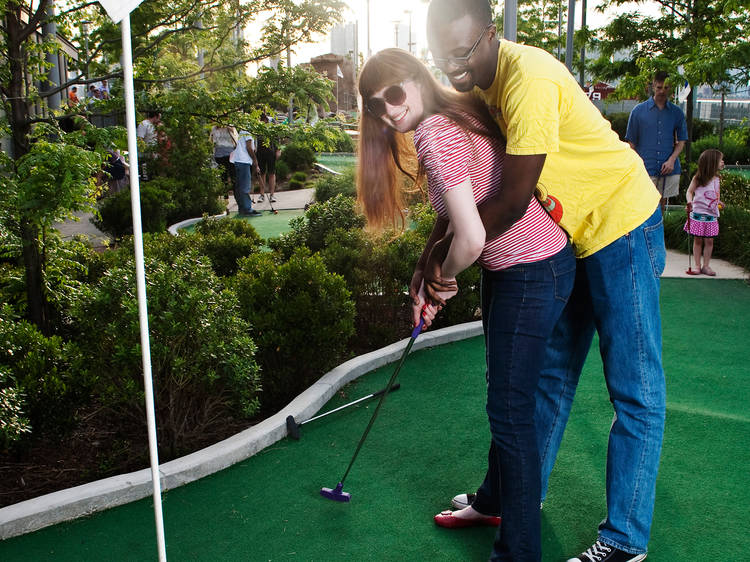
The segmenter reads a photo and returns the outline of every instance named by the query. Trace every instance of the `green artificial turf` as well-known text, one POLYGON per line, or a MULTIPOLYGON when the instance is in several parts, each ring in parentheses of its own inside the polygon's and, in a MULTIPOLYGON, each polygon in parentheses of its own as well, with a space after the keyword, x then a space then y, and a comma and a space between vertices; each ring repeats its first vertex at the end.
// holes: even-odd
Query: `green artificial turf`
MULTIPOLYGON (((222 472, 163 494, 168 558, 175 560, 487 560, 494 529, 449 530, 436 527, 431 516, 447 507, 454 493, 474 490, 484 473, 489 433, 484 409, 484 355, 481 337, 468 340, 412 353, 400 373, 401 389, 390 394, 343 488, 352 495, 351 503, 337 503, 318 496, 321 486, 333 487, 343 474, 376 404, 369 401, 302 426, 300 441, 284 439, 255 456, 222 472)), ((669 279, 662 282, 664 361, 668 387, 667 419, 649 560, 667 562, 694 560, 740 561, 746 559, 747 485, 750 378, 745 349, 750 336, 750 287, 740 281, 669 279)), ((542 514, 544 561, 564 560, 591 545, 605 513, 604 477, 607 436, 612 416, 595 341, 582 377, 542 514)), ((157 557, 151 498, 0 543, 0 560, 145 560, 157 557)), ((325 409, 329 409, 384 387, 394 365, 383 367, 346 387, 325 409)))
MULTIPOLYGON (((231 218, 237 218, 248 222, 253 225, 258 234, 264 239, 276 237, 290 229, 289 222, 292 218, 305 214, 303 209, 292 209, 290 210, 278 210, 278 214, 274 214, 269 211, 261 211, 263 215, 250 217, 244 216, 240 216, 234 212, 230 214, 231 218)), ((186 233, 191 233, 195 231, 195 224, 183 228, 179 231, 186 233)))
POLYGON ((354 154, 338 153, 321 153, 316 156, 316 161, 321 164, 337 172, 343 173, 346 169, 356 166, 356 157, 354 154))

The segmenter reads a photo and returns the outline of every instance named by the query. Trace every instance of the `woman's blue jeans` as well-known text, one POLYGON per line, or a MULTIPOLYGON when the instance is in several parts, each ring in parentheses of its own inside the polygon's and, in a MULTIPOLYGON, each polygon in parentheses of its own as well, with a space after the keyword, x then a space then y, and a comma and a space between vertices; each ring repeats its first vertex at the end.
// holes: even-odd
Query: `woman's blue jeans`
POLYGON ((503 515, 493 548, 491 560, 539 560, 541 556, 540 537, 540 466, 534 417, 535 397, 548 339, 573 289, 576 265, 570 244, 549 259, 529 264, 523 264, 495 272, 482 270, 482 315, 485 335, 487 370, 487 410, 492 437, 489 456, 489 469, 473 505, 480 513, 503 515))
POLYGON ((607 517, 599 526, 599 537, 603 542, 630 553, 644 553, 647 549, 654 506, 656 480, 664 428, 666 392, 661 352, 662 348, 659 297, 661 276, 665 263, 662 215, 658 210, 639 227, 592 255, 579 260, 574 291, 550 339, 537 393, 536 416, 541 463, 542 497, 546 494, 547 485, 568 418, 581 371, 596 329, 599 335, 599 344, 609 396, 614 408, 614 417, 609 436, 606 477, 607 517))
POLYGON ((238 212, 245 214, 252 211, 252 201, 250 196, 252 188, 251 177, 252 179, 252 164, 242 163, 235 163, 237 179, 234 185, 234 195, 238 208, 238 212))

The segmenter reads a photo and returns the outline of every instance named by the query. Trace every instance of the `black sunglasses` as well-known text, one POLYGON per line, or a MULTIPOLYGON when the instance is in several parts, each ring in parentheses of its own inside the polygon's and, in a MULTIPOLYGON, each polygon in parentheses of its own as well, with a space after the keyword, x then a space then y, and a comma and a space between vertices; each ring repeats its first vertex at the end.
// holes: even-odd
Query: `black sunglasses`
POLYGON ((397 84, 386 88, 382 98, 378 97, 371 97, 365 102, 365 106, 368 112, 375 118, 381 118, 386 112, 386 102, 391 105, 399 105, 403 104, 406 98, 406 93, 403 87, 403 84, 397 84))

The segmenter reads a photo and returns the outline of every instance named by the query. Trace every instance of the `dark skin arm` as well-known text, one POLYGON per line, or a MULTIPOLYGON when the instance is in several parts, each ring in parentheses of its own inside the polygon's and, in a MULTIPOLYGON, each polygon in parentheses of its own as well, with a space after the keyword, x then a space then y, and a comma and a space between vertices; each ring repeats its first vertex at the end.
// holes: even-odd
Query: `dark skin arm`
POLYGON ((428 259, 431 250, 435 243, 444 238, 449 222, 448 220, 438 216, 432 231, 427 241, 424 249, 416 265, 410 284, 409 291, 414 307, 415 307, 413 317, 414 324, 418 323, 420 313, 419 309, 420 301, 418 294, 423 278, 423 271, 428 259))
MULTIPOLYGON (((514 155, 505 155, 501 189, 492 197, 484 201, 478 208, 479 213, 486 231, 486 239, 491 240, 504 233, 523 216, 534 193, 546 158, 546 154, 520 156, 514 155)), ((450 237, 444 237, 433 245, 423 269, 425 292, 430 301, 444 306, 445 302, 438 294, 455 288, 454 282, 442 280, 442 264, 450 246, 450 237)))

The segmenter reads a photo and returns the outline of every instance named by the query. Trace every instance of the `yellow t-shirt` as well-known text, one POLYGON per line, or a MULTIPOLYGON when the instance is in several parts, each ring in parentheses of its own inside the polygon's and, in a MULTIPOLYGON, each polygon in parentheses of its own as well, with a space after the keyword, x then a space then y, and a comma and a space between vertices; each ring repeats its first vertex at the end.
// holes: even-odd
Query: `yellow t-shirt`
POLYGON ((578 257, 587 257, 640 225, 656 210, 660 197, 638 154, 620 139, 586 95, 565 66, 541 49, 500 40, 497 71, 493 84, 486 90, 475 88, 474 93, 487 104, 507 139, 506 153, 518 155, 547 154, 538 185, 538 195, 543 205, 570 236, 578 257))

